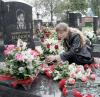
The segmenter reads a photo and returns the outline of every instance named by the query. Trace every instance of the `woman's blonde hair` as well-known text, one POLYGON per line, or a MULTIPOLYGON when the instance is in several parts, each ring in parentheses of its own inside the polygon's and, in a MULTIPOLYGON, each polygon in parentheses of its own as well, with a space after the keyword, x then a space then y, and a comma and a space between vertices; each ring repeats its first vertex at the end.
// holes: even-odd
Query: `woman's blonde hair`
MULTIPOLYGON (((69 34, 71 31, 72 33, 78 33, 80 37, 80 40, 81 40, 81 47, 84 46, 85 43, 86 43, 86 38, 84 35, 80 30, 78 30, 77 28, 73 28, 68 26, 68 24, 65 23, 60 23, 56 25, 56 28, 55 29, 57 33, 58 31, 65 31, 68 32, 68 34, 69 34)), ((68 36, 70 36, 68 35, 68 36)))

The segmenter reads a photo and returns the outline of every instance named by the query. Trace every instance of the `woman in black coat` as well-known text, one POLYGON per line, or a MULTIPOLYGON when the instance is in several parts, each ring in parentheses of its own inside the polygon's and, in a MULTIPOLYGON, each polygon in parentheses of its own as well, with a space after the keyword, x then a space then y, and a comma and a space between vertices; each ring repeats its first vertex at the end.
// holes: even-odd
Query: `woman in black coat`
POLYGON ((59 55, 52 56, 52 55, 47 57, 46 60, 47 63, 49 63, 56 60, 59 61, 69 61, 69 63, 75 63, 79 65, 90 64, 93 62, 94 62, 94 60, 92 56, 92 46, 90 41, 84 36, 82 32, 75 28, 73 28, 69 27, 66 23, 60 23, 56 26, 56 30, 58 37, 59 37, 64 41, 63 43, 65 48, 65 52, 59 55))

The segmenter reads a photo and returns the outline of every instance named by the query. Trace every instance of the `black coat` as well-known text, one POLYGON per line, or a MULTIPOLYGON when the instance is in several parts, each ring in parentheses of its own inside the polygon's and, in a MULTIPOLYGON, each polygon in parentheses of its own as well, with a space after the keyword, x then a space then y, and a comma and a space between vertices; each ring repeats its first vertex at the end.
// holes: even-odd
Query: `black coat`
POLYGON ((89 40, 86 40, 86 42, 82 48, 81 46, 80 35, 78 33, 74 33, 70 32, 68 39, 64 39, 64 47, 67 48, 67 51, 61 54, 60 56, 63 61, 69 61, 69 63, 73 63, 74 62, 79 65, 90 64, 95 60, 93 59, 92 54, 93 48, 89 40))

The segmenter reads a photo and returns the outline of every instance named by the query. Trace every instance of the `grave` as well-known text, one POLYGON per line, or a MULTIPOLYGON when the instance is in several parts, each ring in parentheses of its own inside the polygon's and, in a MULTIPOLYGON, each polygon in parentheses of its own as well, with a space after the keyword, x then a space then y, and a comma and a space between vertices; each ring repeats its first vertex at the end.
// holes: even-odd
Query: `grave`
POLYGON ((3 27, 3 35, 4 45, 11 44, 16 44, 18 38, 22 39, 24 41, 28 42, 28 46, 34 48, 34 43, 32 39, 33 39, 33 31, 32 16, 32 7, 29 5, 21 2, 11 1, 12 2, 8 1, 7 2, 5 1, 3 6, 1 10, 5 11, 3 13, 2 12, 0 16, 2 16, 3 25, 0 27, 3 27))
POLYGON ((32 48, 33 50, 35 47, 33 37, 33 31, 32 16, 32 6, 29 5, 23 2, 20 2, 8 0, 4 0, 0 2, 0 59, 4 58, 2 57, 3 55, 4 46, 10 44, 16 44, 18 39, 19 38, 28 43, 28 47, 32 48))

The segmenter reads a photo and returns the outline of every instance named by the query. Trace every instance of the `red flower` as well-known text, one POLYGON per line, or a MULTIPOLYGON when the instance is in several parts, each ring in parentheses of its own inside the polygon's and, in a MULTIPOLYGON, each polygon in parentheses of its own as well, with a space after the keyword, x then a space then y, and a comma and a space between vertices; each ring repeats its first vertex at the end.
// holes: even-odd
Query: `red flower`
POLYGON ((61 37, 58 37, 58 40, 61 40, 61 37))
POLYGON ((72 92, 74 97, 83 97, 83 96, 80 92, 75 89, 73 89, 72 92))
POLYGON ((44 43, 44 38, 40 38, 42 43, 43 41, 44 43))
POLYGON ((95 69, 99 68, 99 64, 91 64, 90 67, 93 68, 97 68, 95 69))
POLYGON ((61 79, 59 83, 59 89, 60 87, 61 91, 66 83, 66 79, 61 79))
POLYGON ((85 64, 84 67, 85 70, 89 68, 89 65, 87 64, 85 64))
POLYGON ((92 95, 91 94, 87 94, 86 97, 92 97, 92 95))
POLYGON ((59 48, 58 45, 55 45, 55 49, 58 49, 59 48))
POLYGON ((99 64, 94 64, 94 66, 96 69, 99 68, 99 64))
POLYGON ((50 48, 50 44, 48 42, 47 46, 48 50, 50 48))
POLYGON ((65 97, 68 93, 67 89, 65 88, 67 87, 63 87, 62 92, 65 97))
POLYGON ((50 66, 49 66, 51 71, 54 71, 55 69, 54 65, 50 66))
POLYGON ((50 79, 51 77, 51 73, 48 72, 50 71, 46 71, 45 73, 48 78, 50 79))
POLYGON ((50 32, 45 32, 46 37, 49 37, 50 36, 50 32))

